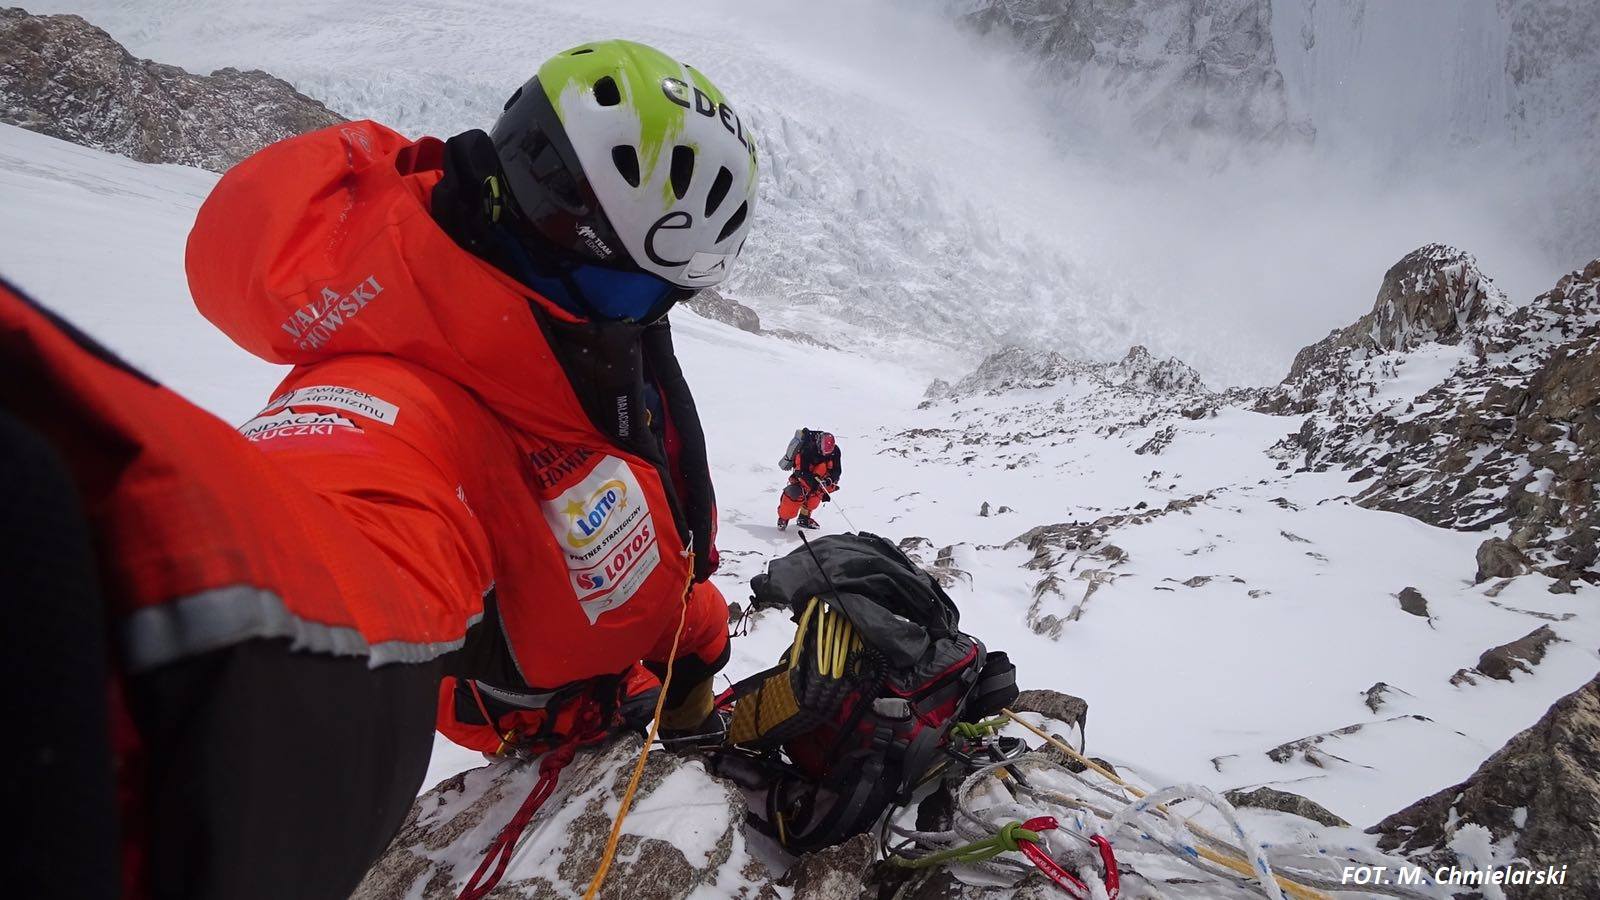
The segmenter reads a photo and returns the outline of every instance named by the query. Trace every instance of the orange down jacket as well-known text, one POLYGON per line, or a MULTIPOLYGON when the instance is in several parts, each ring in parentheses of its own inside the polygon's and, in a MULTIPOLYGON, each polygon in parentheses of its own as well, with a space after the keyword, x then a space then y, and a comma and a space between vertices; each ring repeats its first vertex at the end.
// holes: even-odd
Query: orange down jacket
MULTIPOLYGON (((589 416, 548 335, 576 319, 457 245, 429 217, 429 194, 441 178, 442 143, 428 137, 414 143, 377 124, 357 121, 281 142, 244 161, 223 177, 198 214, 186 254, 189 284, 200 312, 248 352, 295 367, 258 415, 238 428, 276 475, 310 491, 284 503, 240 510, 285 532, 308 567, 364 589, 283 596, 283 610, 312 647, 354 634, 371 647, 373 664, 414 658, 459 646, 491 596, 516 673, 525 685, 547 689, 622 672, 641 660, 664 661, 676 632, 682 603, 689 602, 679 652, 710 661, 725 652, 727 612, 702 558, 697 585, 689 547, 713 555, 710 496, 686 497, 684 484, 709 483, 702 444, 674 455, 671 445, 658 458, 601 432, 589 416)), ((667 422, 668 444, 699 442, 698 421, 687 440, 667 422)))

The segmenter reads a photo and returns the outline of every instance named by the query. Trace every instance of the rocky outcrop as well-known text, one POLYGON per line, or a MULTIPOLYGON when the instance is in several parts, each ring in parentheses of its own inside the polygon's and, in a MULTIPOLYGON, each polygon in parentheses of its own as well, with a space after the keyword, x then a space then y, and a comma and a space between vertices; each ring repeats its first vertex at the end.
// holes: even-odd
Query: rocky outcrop
POLYGON ((751 334, 765 335, 800 344, 825 349, 833 349, 832 345, 809 334, 780 328, 770 329, 763 327, 758 312, 714 288, 708 288, 700 291, 683 304, 691 311, 703 317, 727 324, 751 334))
POLYGON ((291 84, 263 72, 225 68, 203 77, 172 66, 135 58, 103 31, 74 15, 35 16, 16 8, 0 9, 0 121, 83 145, 121 154, 142 162, 182 164, 221 172, 270 142, 346 121, 321 103, 296 91, 291 84))
POLYGON ((1401 852, 1427 868, 1460 864, 1464 868, 1493 865, 1529 867, 1568 866, 1563 885, 1506 886, 1506 896, 1561 900, 1600 897, 1600 677, 1554 704, 1536 724, 1513 738, 1468 778, 1380 821, 1370 832, 1378 835, 1381 849, 1401 852), (1473 857, 1490 856, 1458 862, 1457 849, 1473 857))
POLYGON ((1561 640, 1549 626, 1541 626, 1518 640, 1484 651, 1475 667, 1476 671, 1491 678, 1506 681, 1513 681, 1513 672, 1532 673, 1532 667, 1541 663, 1550 644, 1561 640))
POLYGON ((1414 587, 1406 587, 1397 595, 1401 609, 1405 612, 1425 619, 1430 618, 1429 608, 1425 597, 1414 587))
POLYGON ((754 334, 763 333, 759 316, 756 311, 713 288, 709 288, 700 291, 685 304, 688 308, 701 316, 731 325, 741 330, 754 334))
POLYGON ((783 882, 794 887, 793 900, 858 900, 866 895, 865 886, 877 858, 878 848, 876 838, 871 834, 861 834, 837 846, 805 855, 786 873, 783 882))
POLYGON ((1016 468, 1037 465, 1041 453, 1084 436, 1123 437, 1132 449, 1142 447, 1145 454, 1158 454, 1190 430, 1189 422, 1210 417, 1229 400, 1207 388, 1194 369, 1176 358, 1158 358, 1142 346, 1134 346, 1117 362, 1088 362, 1050 350, 1028 349, 1012 346, 990 354, 974 371, 953 383, 938 378, 929 385, 919 409, 946 414, 934 427, 911 428, 898 433, 893 452, 913 458, 1016 468), (1005 399, 998 402, 967 402, 989 397, 1005 399))
POLYGON ((1134 345, 1115 367, 1112 379, 1124 387, 1164 395, 1207 395, 1211 392, 1197 371, 1179 359, 1172 357, 1158 359, 1144 345, 1134 345))
POLYGON ((1373 309, 1352 324, 1299 351, 1278 391, 1268 393, 1260 403, 1263 412, 1296 414, 1338 407, 1361 395, 1372 378, 1356 364, 1372 355, 1413 349, 1427 342, 1456 343, 1481 329, 1488 321, 1503 318, 1508 306, 1504 295, 1481 270, 1473 256, 1447 245, 1429 244, 1409 253, 1384 274, 1373 309))
POLYGON ((1365 484, 1355 499, 1361 506, 1405 514, 1439 527, 1500 532, 1478 551, 1479 581, 1536 570, 1557 580, 1600 582, 1596 569, 1600 509, 1595 490, 1600 466, 1600 260, 1562 278, 1555 288, 1522 307, 1510 310, 1466 255, 1429 245, 1391 269, 1372 314, 1300 353, 1285 383, 1258 402, 1260 412, 1317 413, 1273 449, 1284 467, 1352 469, 1351 481, 1365 484), (1403 389, 1398 386, 1412 365, 1442 371, 1434 383, 1403 389))
POLYGON ((1503 318, 1510 307, 1504 295, 1483 272, 1472 255, 1442 244, 1429 244, 1409 253, 1385 273, 1373 310, 1337 335, 1336 344, 1342 347, 1368 347, 1381 351, 1409 350, 1428 342, 1454 344, 1493 321, 1503 318))
MULTIPOLYGON (((699 762, 665 753, 651 754, 601 897, 681 898, 713 882, 736 897, 776 896, 760 889, 772 880, 762 866, 745 855, 743 828, 747 802, 739 788, 707 774, 699 762), (681 814, 686 805, 693 807, 692 822, 681 814)), ((507 760, 453 776, 418 798, 400 832, 352 896, 352 900, 454 899, 499 830, 509 821, 539 778, 538 764, 507 760)), ((620 798, 642 741, 632 734, 596 750, 582 751, 562 772, 556 790, 529 822, 524 841, 493 896, 507 900, 547 900, 582 895, 595 871, 620 798)))
POLYGON ((1261 787, 1251 791, 1235 790, 1224 792, 1224 798, 1235 807, 1256 808, 1292 814, 1329 827, 1347 827, 1350 823, 1310 800, 1297 794, 1268 787, 1261 787))
POLYGON ((1083 618, 1094 595, 1103 587, 1114 583, 1119 576, 1117 570, 1129 561, 1128 553, 1108 539, 1111 532, 1122 528, 1142 526, 1170 514, 1189 514, 1189 510, 1212 499, 1214 495, 1207 494, 1169 501, 1164 507, 1139 509, 1129 512, 1102 516, 1090 522, 1059 523, 1035 527, 1008 542, 1005 548, 1026 547, 1034 555, 1024 566, 1041 574, 1032 591, 1032 600, 1025 619, 1034 632, 1054 639, 1059 638, 1065 625, 1083 618))
POLYGON ((987 356, 974 371, 953 384, 937 378, 924 394, 933 400, 984 395, 996 396, 1013 391, 1043 389, 1066 382, 1078 382, 1117 388, 1137 393, 1200 399, 1214 396, 1193 367, 1173 357, 1158 358, 1142 345, 1134 345, 1117 363, 1095 363, 1070 359, 1052 350, 1030 349, 1014 346, 1004 348, 987 356))
POLYGON ((1129 117, 1132 127, 1159 142, 1182 147, 1193 134, 1257 141, 1309 140, 1313 132, 1308 121, 1290 113, 1283 77, 1278 68, 1271 33, 1271 0, 1135 0, 1112 4, 1082 0, 976 0, 964 4, 964 20, 979 32, 1001 34, 1037 59, 1043 75, 1067 88, 1066 103, 1076 96, 1100 98, 1129 117))

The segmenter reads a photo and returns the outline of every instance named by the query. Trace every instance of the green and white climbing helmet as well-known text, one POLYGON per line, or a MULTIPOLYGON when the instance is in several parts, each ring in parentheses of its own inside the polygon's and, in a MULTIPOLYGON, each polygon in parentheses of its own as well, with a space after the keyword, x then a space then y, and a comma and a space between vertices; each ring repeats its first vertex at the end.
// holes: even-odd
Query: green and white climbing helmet
POLYGON ((756 141, 749 128, 714 85, 698 71, 649 46, 621 39, 580 45, 551 57, 507 102, 491 132, 513 201, 524 220, 553 245, 587 262, 620 269, 649 272, 681 288, 695 290, 723 282, 743 246, 753 218, 758 172, 756 141))

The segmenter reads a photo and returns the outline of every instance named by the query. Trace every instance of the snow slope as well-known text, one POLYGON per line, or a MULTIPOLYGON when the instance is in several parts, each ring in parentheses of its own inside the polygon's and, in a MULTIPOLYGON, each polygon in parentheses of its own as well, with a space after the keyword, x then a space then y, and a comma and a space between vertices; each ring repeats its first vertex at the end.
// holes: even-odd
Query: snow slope
MULTIPOLYGON (((953 593, 971 630, 1012 655, 1025 685, 1070 691, 1090 702, 1089 748, 1155 783, 1191 781, 1223 789, 1271 782, 1307 795, 1360 826, 1469 774, 1484 757, 1596 671, 1600 629, 1592 587, 1567 596, 1547 593, 1547 579, 1526 575, 1493 596, 1469 582, 1478 536, 1435 529, 1408 518, 1355 507, 1341 474, 1286 474, 1265 451, 1299 421, 1223 407, 1215 416, 1150 418, 1150 399, 1133 387, 1120 394, 1080 380, 920 403, 923 379, 875 356, 802 348, 679 312, 674 318, 678 347, 702 408, 723 517, 724 569, 716 578, 731 600, 745 597, 747 578, 796 541, 771 523, 781 476, 774 463, 794 426, 832 428, 849 458, 841 500, 820 513, 827 529, 853 525, 897 539, 919 536, 950 552, 953 593), (1458 687, 1448 679, 1484 651, 1549 622, 1563 639, 1530 674, 1458 687), (1110 516, 1096 541, 1045 537, 1032 547, 1014 540, 1034 526, 1092 522, 1110 516), (1394 594, 1410 585, 1428 598, 1430 619, 1403 613, 1394 594), (1377 711, 1366 706, 1366 691, 1380 680, 1405 692, 1377 711), (1160 451, 1138 451, 1169 426, 1172 431, 1160 451), (1358 724, 1363 728, 1310 743, 1293 742, 1358 724), (983 502, 1012 511, 980 517, 983 502)), ((17 201, 0 206, 0 271, 148 371, 232 422, 245 420, 269 395, 279 372, 232 349, 188 305, 181 266, 183 234, 212 176, 186 169, 136 164, 8 127, 0 128, 0 194, 17 201)), ((769 665, 792 632, 785 616, 761 612, 750 635, 735 642, 732 677, 769 665)), ((474 755, 440 749, 430 780, 477 763, 474 755)))

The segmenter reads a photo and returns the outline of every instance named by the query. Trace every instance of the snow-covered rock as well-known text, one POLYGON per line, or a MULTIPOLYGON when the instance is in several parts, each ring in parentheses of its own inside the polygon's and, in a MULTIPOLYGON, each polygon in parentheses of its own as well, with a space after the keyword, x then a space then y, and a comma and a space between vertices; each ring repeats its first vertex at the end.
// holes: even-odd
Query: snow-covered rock
MULTIPOLYGON (((744 836, 745 797, 737 787, 707 774, 700 761, 664 753, 651 754, 600 897, 684 898, 699 888, 714 888, 717 896, 735 898, 777 898, 765 867, 747 855, 744 836)), ((418 798, 399 834, 353 895, 351 900, 448 900, 457 896, 499 831, 509 822, 539 778, 539 763, 505 760, 454 775, 418 798)), ((556 789, 531 820, 494 897, 506 900, 552 900, 581 895, 592 879, 641 744, 639 736, 627 736, 594 750, 581 751, 561 773, 556 789)))
POLYGON ((1512 311, 1467 255, 1431 244, 1406 258, 1387 275, 1376 307, 1368 316, 1302 352, 1280 390, 1270 393, 1257 408, 1270 412, 1314 414, 1278 448, 1310 469, 1353 468, 1352 482, 1368 482, 1355 500, 1363 506, 1406 514, 1437 526, 1467 530, 1502 529, 1479 553, 1479 579, 1518 574, 1530 565, 1555 578, 1593 580, 1600 507, 1594 491, 1600 440, 1600 259, 1525 306, 1512 311))
POLYGON ((133 56, 105 32, 74 15, 34 16, 18 8, 0 9, 0 120, 59 138, 125 155, 139 161, 173 163, 222 171, 268 143, 345 120, 319 102, 296 91, 290 84, 263 72, 223 68, 205 77, 133 56))
POLYGON ((763 333, 759 313, 734 298, 712 288, 700 291, 684 305, 692 311, 707 318, 727 324, 753 334, 763 333))
POLYGON ((1504 316, 1509 306, 1502 292, 1483 274, 1473 256, 1447 245, 1429 244, 1409 253, 1384 274, 1373 309, 1356 322, 1299 351, 1283 383, 1284 391, 1270 399, 1268 411, 1306 411, 1337 406, 1348 396, 1360 396, 1373 375, 1358 365, 1361 361, 1387 353, 1414 349, 1425 343, 1454 344, 1504 316))
POLYGON ((1380 848, 1400 851, 1430 871, 1439 866, 1485 867, 1517 864, 1517 868, 1567 867, 1563 884, 1507 886, 1505 896, 1561 900, 1600 896, 1600 762, 1600 682, 1598 678, 1555 703, 1537 723, 1513 738, 1465 781, 1446 788, 1382 820, 1369 831, 1380 835, 1380 848))

